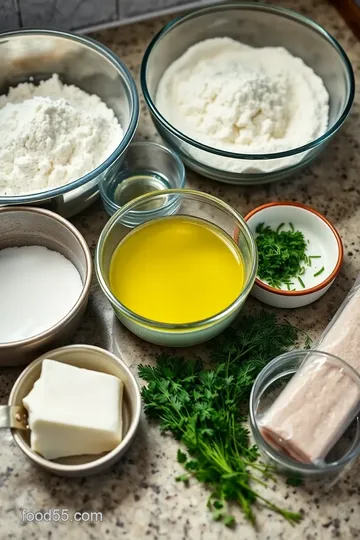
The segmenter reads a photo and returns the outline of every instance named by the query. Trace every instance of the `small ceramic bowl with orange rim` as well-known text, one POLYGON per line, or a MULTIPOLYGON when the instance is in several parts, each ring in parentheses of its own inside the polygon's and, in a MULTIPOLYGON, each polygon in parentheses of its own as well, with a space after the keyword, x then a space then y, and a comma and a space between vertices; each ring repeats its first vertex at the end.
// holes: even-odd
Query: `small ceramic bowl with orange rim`
POLYGON ((315 210, 300 203, 283 201, 285 202, 273 202, 257 207, 244 218, 256 238, 256 230, 259 224, 269 225, 272 229, 276 229, 282 224, 281 230, 294 230, 302 232, 308 245, 306 253, 310 259, 309 264, 304 265, 304 272, 298 280, 297 276, 291 280, 291 286, 284 284, 278 289, 271 286, 257 276, 251 294, 262 302, 275 307, 284 308, 295 308, 307 305, 319 299, 330 287, 339 273, 343 260, 343 246, 339 233, 326 217, 315 210))

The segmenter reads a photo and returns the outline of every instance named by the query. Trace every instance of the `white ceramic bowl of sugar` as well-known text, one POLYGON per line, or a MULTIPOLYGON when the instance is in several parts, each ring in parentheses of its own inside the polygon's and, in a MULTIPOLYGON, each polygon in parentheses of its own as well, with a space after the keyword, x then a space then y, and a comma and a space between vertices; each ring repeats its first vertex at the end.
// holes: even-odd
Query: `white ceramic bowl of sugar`
POLYGON ((272 202, 255 208, 244 219, 256 237, 256 229, 261 222, 275 230, 283 223, 283 230, 289 230, 291 223, 295 230, 302 232, 308 244, 307 255, 318 257, 312 259, 311 266, 305 266, 305 271, 301 278, 305 286, 304 288, 298 280, 294 280, 294 290, 288 290, 285 284, 279 289, 272 287, 257 277, 251 294, 262 302, 275 307, 284 308, 293 308, 305 306, 317 300, 329 289, 339 272, 343 261, 343 246, 339 233, 326 217, 308 206, 294 202, 272 202))

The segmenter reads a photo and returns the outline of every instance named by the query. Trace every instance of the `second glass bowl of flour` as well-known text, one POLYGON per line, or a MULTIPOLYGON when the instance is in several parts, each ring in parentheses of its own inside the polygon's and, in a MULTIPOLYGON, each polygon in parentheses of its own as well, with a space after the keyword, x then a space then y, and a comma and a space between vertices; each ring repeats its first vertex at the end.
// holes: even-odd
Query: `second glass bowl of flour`
POLYGON ((351 66, 344 52, 334 39, 315 23, 291 11, 269 6, 244 4, 237 6, 225 4, 198 10, 167 25, 153 40, 145 54, 142 66, 141 79, 144 95, 159 133, 170 145, 176 148, 187 165, 211 178, 234 183, 255 183, 279 179, 311 161, 346 118, 353 100, 354 82, 351 66))

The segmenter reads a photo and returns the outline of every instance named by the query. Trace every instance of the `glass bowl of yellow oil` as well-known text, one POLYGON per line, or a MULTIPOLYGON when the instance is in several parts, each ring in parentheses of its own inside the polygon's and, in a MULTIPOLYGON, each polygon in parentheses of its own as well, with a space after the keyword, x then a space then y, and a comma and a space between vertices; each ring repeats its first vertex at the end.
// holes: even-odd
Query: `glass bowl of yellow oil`
POLYGON ((253 235, 240 214, 230 206, 216 197, 198 191, 179 189, 170 189, 143 195, 131 201, 113 215, 101 233, 96 250, 95 264, 98 281, 120 321, 131 331, 144 340, 160 345, 178 347, 189 346, 207 341, 217 335, 233 321, 243 305, 253 285, 257 269, 257 253, 253 235), (135 213, 142 218, 135 224, 129 217, 135 213), (147 211, 149 206, 158 210, 156 217, 147 211), (175 214, 168 211, 172 208, 176 208, 175 214))

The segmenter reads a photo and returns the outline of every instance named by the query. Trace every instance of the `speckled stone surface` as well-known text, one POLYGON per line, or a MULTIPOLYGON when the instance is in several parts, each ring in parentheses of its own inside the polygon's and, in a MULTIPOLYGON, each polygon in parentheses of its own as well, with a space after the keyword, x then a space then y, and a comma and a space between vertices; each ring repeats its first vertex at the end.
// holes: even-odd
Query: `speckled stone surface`
MULTIPOLYGON (((203 487, 195 484, 188 490, 173 480, 182 468, 176 463, 177 444, 170 438, 160 437, 157 428, 148 426, 143 417, 136 441, 124 459, 102 476, 84 479, 64 479, 50 476, 28 462, 13 442, 8 431, 0 432, 0 539, 42 539, 91 540, 117 538, 160 540, 231 540, 237 538, 244 540, 327 540, 333 538, 349 539, 360 538, 360 462, 328 493, 288 487, 279 478, 276 487, 269 487, 269 494, 277 504, 302 512, 305 520, 293 529, 277 515, 258 507, 258 529, 253 529, 238 512, 239 524, 234 532, 212 521, 205 505, 207 494, 203 487), (103 512, 102 522, 30 522, 22 520, 21 511, 40 512, 53 508, 68 509, 70 518, 76 512, 103 512)), ((323 212, 338 228, 344 241, 345 259, 341 274, 329 292, 314 305, 285 314, 313 337, 319 334, 339 305, 360 269, 359 243, 360 215, 359 172, 360 168, 359 135, 360 96, 358 91, 350 118, 324 154, 312 167, 288 181, 264 187, 245 188, 221 185, 188 172, 188 185, 220 197, 243 213, 266 201, 286 199, 306 203, 323 212)), ((111 309, 94 280, 90 304, 81 328, 73 340, 108 347, 119 353, 135 373, 140 362, 150 362, 157 349, 140 341, 130 334, 115 321, 111 309)), ((140 62, 145 46, 164 23, 163 19, 124 28, 98 33, 94 37, 115 51, 125 61, 138 81, 140 62)), ((320 23, 340 41, 351 59, 357 78, 360 78, 360 45, 335 10, 323 0, 303 1, 301 11, 320 23)), ((93 249, 107 216, 98 204, 73 220, 93 249)), ((2 403, 6 403, 12 385, 19 373, 18 369, 1 369, 0 374, 0 395, 2 403)), ((156 135, 143 103, 137 138, 156 139, 156 135)), ((298 2, 288 0, 279 3, 298 10, 298 2)), ((247 309, 253 308, 251 299, 247 304, 247 309)))

